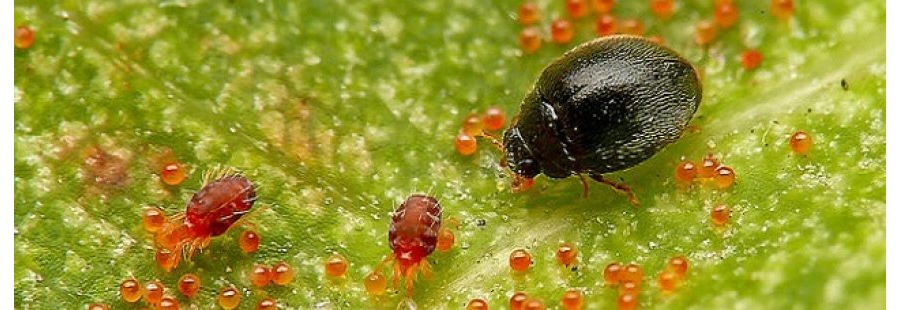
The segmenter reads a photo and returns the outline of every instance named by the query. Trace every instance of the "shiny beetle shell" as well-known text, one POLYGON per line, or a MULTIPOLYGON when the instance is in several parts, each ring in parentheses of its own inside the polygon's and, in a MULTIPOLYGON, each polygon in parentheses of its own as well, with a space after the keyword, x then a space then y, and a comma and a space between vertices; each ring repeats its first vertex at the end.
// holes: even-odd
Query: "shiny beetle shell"
POLYGON ((542 173, 553 178, 562 178, 581 173, 595 176, 628 168, 646 160, 668 144, 679 138, 698 107, 702 96, 702 87, 696 70, 691 64, 670 49, 640 37, 630 36, 614 36, 602 38, 580 45, 554 61, 543 70, 535 86, 523 101, 518 121, 505 132, 503 139, 506 152, 506 161, 512 171, 522 177, 530 178, 542 173))

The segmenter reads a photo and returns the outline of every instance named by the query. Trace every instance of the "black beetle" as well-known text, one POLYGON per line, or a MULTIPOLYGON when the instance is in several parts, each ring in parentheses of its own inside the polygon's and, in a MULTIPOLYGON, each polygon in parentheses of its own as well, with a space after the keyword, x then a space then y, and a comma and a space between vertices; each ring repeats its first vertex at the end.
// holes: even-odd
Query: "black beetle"
POLYGON ((612 186, 629 196, 632 203, 638 204, 628 186, 603 178, 602 174, 626 169, 644 161, 681 136, 701 101, 702 87, 696 69, 671 49, 637 36, 612 36, 597 39, 575 47, 543 69, 534 87, 522 102, 518 118, 503 135, 504 160, 515 176, 514 185, 542 173, 552 178, 564 178, 574 175, 581 176, 586 196, 588 187, 584 175, 612 186))

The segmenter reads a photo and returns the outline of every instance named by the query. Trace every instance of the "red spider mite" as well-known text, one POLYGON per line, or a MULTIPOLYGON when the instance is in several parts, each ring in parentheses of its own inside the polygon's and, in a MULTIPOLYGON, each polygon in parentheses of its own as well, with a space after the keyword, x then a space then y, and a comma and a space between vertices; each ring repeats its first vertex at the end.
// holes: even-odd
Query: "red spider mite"
POLYGON ((381 269, 386 264, 393 263, 393 282, 395 287, 399 286, 400 278, 404 279, 408 297, 412 295, 413 283, 416 276, 416 272, 421 271, 426 277, 430 275, 429 265, 425 258, 435 250, 441 223, 442 209, 436 198, 420 194, 415 194, 407 198, 393 213, 388 240, 393 253, 386 258, 380 265, 376 267, 376 271, 381 269))
POLYGON ((184 213, 176 214, 165 225, 156 236, 156 240, 159 246, 172 252, 171 259, 175 260, 167 263, 166 269, 172 269, 176 267, 181 258, 182 251, 187 250, 189 259, 196 251, 207 247, 211 238, 223 234, 251 209, 257 197, 254 185, 245 177, 230 169, 211 170, 204 175, 202 188, 194 194, 188 203, 184 213))

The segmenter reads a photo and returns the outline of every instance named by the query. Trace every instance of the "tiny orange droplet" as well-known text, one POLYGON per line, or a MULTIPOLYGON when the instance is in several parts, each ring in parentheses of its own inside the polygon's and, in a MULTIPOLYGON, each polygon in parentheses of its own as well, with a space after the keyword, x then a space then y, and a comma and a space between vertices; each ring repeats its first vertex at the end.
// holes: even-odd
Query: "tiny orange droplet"
POLYGON ((659 276, 657 280, 660 289, 665 293, 670 293, 674 291, 677 287, 679 283, 681 278, 673 271, 663 271, 659 276))
POLYGON ((377 271, 374 271, 365 277, 364 284, 366 289, 368 293, 375 295, 381 295, 386 292, 387 284, 387 280, 385 276, 381 273, 377 271))
POLYGON ((665 19, 670 17, 674 12, 674 0, 650 0, 651 5, 651 9, 657 17, 665 19))
POLYGON ((88 305, 88 310, 109 310, 109 309, 108 305, 100 303, 96 303, 88 305))
POLYGON ((596 11, 601 14, 605 13, 609 13, 613 8, 615 4, 615 0, 593 0, 593 5, 596 11))
POLYGON ((184 181, 186 177, 186 173, 184 167, 180 163, 174 162, 165 165, 161 173, 161 179, 165 184, 174 186, 180 184, 184 181))
POLYGON ((543 301, 533 298, 529 298, 523 305, 521 309, 524 310, 545 310, 546 306, 544 305, 543 301))
POLYGON ((156 250, 155 259, 159 267, 160 267, 167 272, 169 272, 174 269, 175 265, 178 260, 177 254, 165 248, 161 247, 156 250))
POLYGON ((615 34, 617 30, 617 23, 616 19, 613 15, 605 14, 597 18, 596 27, 596 31, 599 36, 607 36, 615 34))
POLYGON ((561 244, 557 250, 556 254, 558 262, 563 265, 568 267, 574 265, 577 259, 578 250, 574 244, 567 242, 561 244))
POLYGON ((637 282, 629 280, 625 280, 621 282, 620 283, 618 290, 620 295, 625 294, 629 294, 638 295, 641 287, 639 282, 637 282))
POLYGON ((530 54, 535 52, 540 49, 541 45, 541 38, 540 33, 538 29, 534 27, 530 27, 523 29, 519 36, 519 42, 521 47, 524 52, 530 54))
POLYGON ((532 263, 532 256, 527 250, 523 249, 516 249, 510 254, 509 261, 510 266, 514 271, 521 272, 527 271, 531 267, 532 263))
POLYGON ((241 294, 236 288, 232 287, 225 287, 220 293, 217 298, 218 304, 223 308, 227 310, 234 309, 239 305, 241 298, 241 294))
POLYGON ((621 280, 622 270, 623 269, 621 263, 617 262, 614 262, 607 265, 603 271, 604 283, 610 286, 619 284, 621 280))
POLYGON ((276 264, 271 268, 272 276, 271 281, 278 285, 285 285, 289 284, 293 280, 295 273, 294 269, 289 265, 283 261, 276 264))
POLYGON ((191 273, 187 273, 180 278, 178 282, 179 291, 185 296, 189 298, 193 298, 199 292, 201 285, 201 280, 196 275, 191 273))
POLYGON ((716 174, 714 178, 717 187, 721 189, 729 188, 734 184, 735 180, 735 174, 732 168, 725 166, 721 166, 716 169, 716 174))
POLYGON ((631 310, 636 309, 638 304, 638 300, 637 295, 631 294, 623 294, 618 297, 617 301, 618 309, 621 310, 631 310))
POLYGON ((585 0, 566 0, 566 8, 568 12, 572 17, 577 19, 586 16, 588 12, 588 5, 585 0))
POLYGON ((150 207, 143 210, 142 215, 142 222, 144 229, 149 232, 154 233, 160 230, 165 224, 167 219, 164 211, 156 207, 150 207))
POLYGON ((470 113, 464 118, 462 126, 462 132, 467 135, 475 137, 482 134, 483 126, 482 118, 478 114, 474 113, 470 113))
POLYGON ((530 25, 538 22, 539 18, 539 8, 535 3, 531 2, 526 2, 521 4, 518 11, 519 22, 523 25, 530 25))
POLYGON ((28 49, 33 45, 34 39, 34 31, 30 27, 26 26, 20 26, 15 29, 14 36, 14 44, 16 48, 24 49, 28 49))
POLYGON ((272 274, 271 269, 266 266, 258 264, 255 264, 250 271, 249 277, 252 284, 258 287, 263 287, 267 286, 272 279, 272 274))
POLYGON ((716 170, 720 165, 719 161, 714 158, 710 153, 709 155, 705 156, 701 162, 700 166, 697 172, 697 176, 703 178, 711 178, 715 176, 716 170))
POLYGON ((715 5, 715 10, 714 17, 715 21, 720 27, 724 28, 728 28, 732 26, 737 22, 739 15, 738 7, 733 2, 729 1, 721 1, 715 5))
POLYGON ((159 304, 156 309, 159 310, 176 310, 180 309, 180 307, 179 302, 175 299, 171 297, 164 297, 164 298, 160 300, 159 304))
POLYGON ((248 253, 256 252, 258 250, 260 242, 260 237, 255 231, 251 230, 244 230, 239 238, 239 245, 243 252, 248 253))
POLYGON ((794 9, 793 0, 772 0, 770 7, 772 14, 778 18, 785 20, 790 18, 793 14, 794 9))
POLYGON ((697 176, 698 172, 696 167, 693 162, 684 160, 676 167, 675 174, 676 180, 682 183, 691 183, 697 176))
POLYGON ((147 303, 152 304, 158 304, 162 299, 165 288, 163 284, 157 280, 152 281, 148 282, 144 285, 144 299, 147 303))
POLYGON ((706 45, 712 42, 715 38, 717 34, 716 24, 707 20, 698 22, 695 26, 695 34, 694 39, 697 44, 702 45, 706 45))
POLYGON ((642 281, 644 276, 644 272, 642 268, 638 265, 634 263, 630 263, 623 268, 621 272, 620 278, 620 282, 631 281, 639 285, 642 281))
POLYGON ((325 268, 326 274, 332 277, 339 277, 343 276, 346 272, 348 268, 348 261, 341 254, 335 254, 330 257, 326 260, 325 268))
POLYGON ((644 34, 645 29, 643 23, 636 19, 626 19, 621 22, 621 33, 640 36, 644 34))
POLYGON ((472 136, 468 135, 464 133, 460 133, 455 140, 455 146, 458 153, 462 155, 467 156, 474 154, 477 149, 477 143, 476 139, 472 136))
POLYGON ((761 63, 763 59, 763 55, 758 51, 752 49, 748 49, 742 53, 741 58, 742 66, 747 70, 752 70, 758 67, 761 63))
POLYGON ((486 310, 488 309, 488 305, 486 301, 482 299, 477 298, 469 301, 466 307, 466 310, 486 310))
POLYGON ((130 303, 137 302, 142 296, 142 290, 140 282, 134 278, 130 278, 123 281, 120 285, 119 291, 121 296, 123 300, 130 303))
POLYGON ((561 301, 562 307, 567 310, 578 310, 582 309, 584 304, 583 295, 581 291, 577 289, 568 289, 563 295, 561 301))
POLYGON ((517 310, 522 308, 527 300, 529 299, 527 294, 524 292, 516 292, 511 296, 509 301, 510 309, 511 310, 517 310))
POLYGON ((667 264, 666 270, 672 271, 680 277, 686 276, 689 267, 689 263, 687 259, 683 256, 676 256, 671 258, 670 258, 667 264))
POLYGON ((492 107, 487 109, 483 117, 483 121, 485 128, 492 131, 496 131, 502 129, 504 125, 505 121, 505 113, 500 108, 492 107))
POLYGON ((723 226, 727 224, 731 216, 731 211, 728 205, 720 204, 713 207, 711 211, 710 216, 712 223, 717 226, 723 226))
POLYGON ((568 20, 562 19, 557 19, 552 22, 551 27, 551 37, 554 42, 558 44, 562 44, 569 43, 573 38, 575 33, 572 24, 568 20))
POLYGON ((277 304, 275 300, 271 298, 268 297, 261 300, 257 303, 256 310, 273 310, 277 309, 277 304))
POLYGON ((807 133, 803 131, 797 131, 791 136, 789 144, 794 153, 801 155, 807 155, 810 151, 813 145, 813 140, 811 136, 807 133))

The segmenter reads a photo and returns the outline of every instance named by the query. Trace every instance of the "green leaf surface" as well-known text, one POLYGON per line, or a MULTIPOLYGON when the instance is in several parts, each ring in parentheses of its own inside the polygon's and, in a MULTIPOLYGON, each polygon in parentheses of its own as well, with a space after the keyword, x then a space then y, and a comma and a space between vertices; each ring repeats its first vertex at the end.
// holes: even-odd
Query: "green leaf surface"
MULTIPOLYGON (((230 284, 243 289, 242 309, 268 295, 285 308, 361 309, 398 307, 406 295, 396 291, 379 298, 367 296, 361 279, 390 252, 386 239, 391 211, 411 193, 428 192, 439 198, 446 218, 458 218, 457 245, 452 251, 429 256, 434 275, 416 282, 414 301, 421 309, 460 309, 472 298, 485 298, 493 308, 504 308, 513 291, 523 290, 555 309, 565 288, 583 289, 588 309, 614 308, 617 291, 603 286, 601 271, 610 261, 638 262, 647 273, 640 297, 641 306, 650 308, 737 309, 869 309, 885 307, 885 8, 884 1, 795 1, 796 14, 789 22, 772 18, 767 1, 740 1, 740 21, 706 48, 693 43, 693 24, 712 17, 712 1, 677 1, 675 16, 663 22, 653 16, 646 1, 618 1, 614 14, 641 19, 650 35, 658 35, 704 72, 704 100, 692 123, 698 128, 639 166, 609 175, 632 185, 643 205, 638 209, 605 186, 594 184, 590 198, 582 198, 579 180, 538 178, 536 187, 524 194, 510 193, 495 150, 484 142, 474 156, 462 157, 454 152, 453 141, 464 115, 496 105, 512 116, 544 65, 576 44, 594 38, 593 17, 577 21, 575 42, 562 46, 546 41, 536 55, 522 55, 516 39, 522 28, 515 19, 519 1, 260 1, 34 0, 15 3, 15 23, 35 29, 35 45, 15 51, 15 306, 22 309, 77 308, 100 301, 116 309, 140 308, 120 300, 117 287, 124 278, 161 279, 184 306, 213 310, 218 290, 230 284), (149 205, 179 213, 200 185, 202 171, 221 165, 238 168, 258 185, 259 200, 249 218, 264 240, 258 253, 244 255, 236 244, 241 227, 214 239, 205 251, 168 274, 155 265, 152 238, 141 226, 141 210, 149 205), (672 172, 682 158, 697 160, 711 152, 736 171, 736 186, 723 191, 699 184, 687 190, 676 186, 672 172), (254 263, 273 263, 283 260, 297 268, 297 278, 289 286, 252 287, 246 273, 254 263), (686 255, 692 265, 687 279, 675 294, 664 296, 654 280, 673 255, 686 255), (154 159, 166 148, 189 168, 188 179, 178 187, 163 185, 154 159), (562 269, 554 259, 555 248, 563 241, 576 243, 580 256, 577 270, 562 269), (534 267, 524 275, 510 274, 507 257, 515 248, 527 248, 534 256, 534 267), (793 156, 786 141, 795 130, 807 130, 816 141, 809 156, 793 156), (174 288, 179 275, 196 272, 204 285, 195 299, 182 298, 174 288), (344 255, 351 263, 346 279, 325 277, 323 262, 332 252, 344 255), (735 212, 726 229, 714 229, 708 220, 711 206, 728 203, 735 212), (761 50, 765 60, 755 72, 741 69, 740 54, 747 47, 761 50), (86 157, 92 147, 110 153, 101 181, 86 157)), ((544 36, 553 17, 566 16, 563 1, 540 0, 544 36)))

